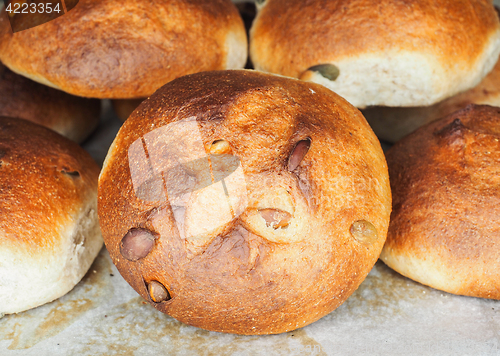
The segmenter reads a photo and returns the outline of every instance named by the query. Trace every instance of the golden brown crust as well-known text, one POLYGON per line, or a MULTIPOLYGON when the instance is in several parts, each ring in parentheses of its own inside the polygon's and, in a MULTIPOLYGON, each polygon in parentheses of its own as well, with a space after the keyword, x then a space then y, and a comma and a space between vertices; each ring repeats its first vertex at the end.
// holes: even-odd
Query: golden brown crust
POLYGON ((224 69, 235 65, 233 48, 245 53, 236 55, 236 63, 243 56, 242 68, 246 57, 246 37, 242 21, 235 6, 228 0, 190 0, 136 1, 120 2, 119 7, 115 0, 80 0, 76 7, 63 16, 45 24, 13 34, 4 9, 0 15, 0 60, 11 69, 32 79, 76 95, 100 98, 134 98, 147 97, 163 84, 179 76, 203 70, 224 69))
POLYGON ((70 291, 86 273, 102 246, 102 240, 97 219, 97 177, 100 170, 88 153, 75 143, 55 132, 26 120, 0 117, 0 279, 2 283, 0 290, 0 314, 17 313, 52 301, 70 291))
POLYGON ((494 106, 500 106, 500 61, 498 61, 492 71, 474 88, 431 106, 419 107, 403 107, 399 108, 391 107, 370 107, 361 111, 378 137, 383 140, 394 143, 425 124, 446 116, 466 107, 468 104, 480 104, 494 106))
POLYGON ((0 231, 3 236, 2 242, 3 246, 7 244, 30 253, 34 256, 49 254, 52 248, 60 243, 62 233, 73 217, 72 216, 96 190, 99 168, 89 155, 75 143, 46 128, 24 120, 0 117, 0 215, 5 218, 0 219, 0 231))
POLYGON ((381 257, 388 265, 401 273, 422 283, 452 293, 487 298, 500 299, 500 221, 500 109, 487 106, 470 106, 420 129, 393 146, 387 153, 393 198, 393 209, 387 241, 381 257))
POLYGON ((14 73, 0 63, 0 116, 19 118, 33 122, 49 128, 77 142, 82 142, 97 126, 100 116, 100 100, 86 99, 70 95, 37 83, 14 73))
MULTIPOLYGON (((379 143, 360 113, 344 100, 320 85, 249 71, 216 71, 195 74, 172 81, 142 103, 123 125, 108 154, 99 181, 98 207, 101 227, 107 248, 119 271, 134 289, 158 309, 188 324, 211 330, 244 334, 280 333, 307 325, 338 307, 361 283, 377 259, 385 238, 390 210, 390 194, 385 162, 379 143), (133 167, 128 164, 133 143, 146 144, 149 157, 156 155, 153 147, 162 143, 153 134, 195 117, 205 151, 238 158, 243 168, 247 203, 241 215, 235 216, 210 236, 197 239, 182 238, 176 226, 176 213, 166 201, 147 201, 148 195, 138 198, 131 173, 141 161, 131 160, 133 167), (148 255, 135 261, 127 260, 120 252, 123 237, 132 229, 144 229, 153 233, 144 232, 136 255, 148 255), (357 241, 350 232, 351 225, 361 219, 373 224, 378 232, 374 238, 357 241), (154 304, 147 284, 164 285, 170 299, 154 304), (310 138, 310 146, 304 156, 304 145, 297 143, 310 138), (158 236, 152 249, 146 236, 158 236), (296 159, 288 159, 296 147, 300 148, 296 159), (292 172, 288 171, 289 161, 293 162, 292 172), (277 214, 268 214, 271 208, 276 210, 277 214), (267 219, 279 219, 273 225, 267 219)), ((186 227, 198 228, 224 207, 221 200, 209 200, 208 205, 198 204, 207 211, 189 226, 189 206, 185 213, 186 227)), ((177 143, 181 146, 192 138, 189 130, 177 143)), ((130 256, 128 240, 124 251, 130 256)), ((169 170, 163 178, 168 182, 169 170)))
POLYGON ((476 86, 493 67, 500 53, 500 22, 491 2, 487 0, 444 0, 404 1, 392 0, 381 3, 373 0, 337 0, 333 1, 267 0, 259 11, 250 31, 250 57, 256 69, 311 81, 324 85, 346 99, 355 106, 361 108, 369 106, 428 106, 476 86))
POLYGON ((251 34, 251 52, 253 61, 258 60, 266 71, 297 77, 308 68, 314 65, 331 62, 332 56, 337 59, 375 52, 396 46, 404 50, 433 53, 443 63, 463 66, 472 66, 483 50, 487 38, 498 29, 498 19, 490 0, 484 0, 396 1, 386 1, 382 3, 372 0, 303 1, 299 0, 267 0, 258 15, 251 34))

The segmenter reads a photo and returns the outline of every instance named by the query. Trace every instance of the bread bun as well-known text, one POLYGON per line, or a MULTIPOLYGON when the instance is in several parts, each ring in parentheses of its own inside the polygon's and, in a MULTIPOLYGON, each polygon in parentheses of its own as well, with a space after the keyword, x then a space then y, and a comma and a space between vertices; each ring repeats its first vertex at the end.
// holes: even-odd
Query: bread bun
POLYGON ((89 155, 75 143, 46 128, 24 120, 0 117, 0 308, 0 314, 16 313, 44 304, 62 296, 72 289, 84 275, 97 255, 102 245, 97 216, 97 181, 99 168, 89 155))
POLYGON ((305 2, 300 0, 266 0, 261 6, 250 32, 250 56, 256 69, 298 78, 323 84, 360 108, 372 105, 391 106, 421 106, 433 104, 477 85, 496 63, 500 52, 500 24, 491 0, 438 0, 408 1, 342 0, 326 1, 314 0, 305 2))
POLYGON ((387 153, 393 199, 393 208, 387 241, 382 253, 381 258, 386 264, 398 272, 414 280, 440 290, 455 294, 496 299, 500 299, 500 108, 473 105, 444 118, 424 126, 397 143, 387 153))
POLYGON ((100 115, 100 101, 95 99, 86 99, 70 95, 61 91, 50 88, 32 81, 22 76, 15 74, 0 63, 0 116, 19 118, 33 122, 49 128, 77 142, 82 142, 98 126, 100 115))
POLYGON ((383 140, 394 143, 423 125, 453 113, 464 108, 470 104, 478 104, 494 106, 500 106, 500 61, 498 61, 493 69, 476 87, 431 106, 399 108, 391 107, 370 107, 361 111, 378 137, 383 140))
POLYGON ((86 97, 123 99, 147 97, 162 85, 177 77, 196 71, 244 67, 247 56, 247 40, 243 23, 235 6, 228 0, 166 0, 122 1, 118 3, 114 0, 80 0, 74 8, 63 16, 42 25, 13 34, 4 9, 0 17, 0 60, 13 71, 43 84, 77 95, 86 97))
POLYGON ((391 200, 385 160, 380 144, 359 111, 331 91, 317 84, 251 71, 237 70, 204 72, 183 77, 170 82, 141 104, 122 126, 107 155, 99 181, 98 206, 101 227, 106 246, 119 271, 135 290, 156 308, 185 323, 210 330, 242 334, 264 334, 285 332, 307 325, 335 309, 360 285, 378 258, 386 236, 391 200))

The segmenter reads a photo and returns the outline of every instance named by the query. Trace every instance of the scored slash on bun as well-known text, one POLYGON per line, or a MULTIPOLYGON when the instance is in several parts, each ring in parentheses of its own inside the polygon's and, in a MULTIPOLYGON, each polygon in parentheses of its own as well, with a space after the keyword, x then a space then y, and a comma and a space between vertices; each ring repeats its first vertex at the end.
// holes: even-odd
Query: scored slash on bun
POLYGON ((500 24, 496 12, 490 0, 434 0, 412 1, 337 0, 333 1, 267 0, 260 9, 250 31, 250 56, 256 69, 316 82, 326 86, 340 95, 357 107, 376 105, 387 106, 415 106, 430 105, 475 86, 494 67, 500 52, 500 24))
POLYGON ((12 72, 0 63, 0 116, 24 119, 49 128, 77 142, 82 142, 98 125, 100 114, 100 101, 95 99, 87 99, 70 95, 64 92, 39 84, 12 72))
MULTIPOLYGON (((176 77, 203 70, 243 68, 247 57, 247 40, 243 22, 235 6, 228 0, 162 0, 122 1, 118 3, 114 0, 80 0, 76 6, 65 15, 42 25, 13 34, 8 21, 0 21, 0 60, 13 71, 43 84, 77 95, 86 97, 122 99, 147 97, 162 85, 176 77)), ((4 8, 1 15, 7 17, 4 8)))
POLYGON ((102 247, 102 241, 97 216, 97 182, 99 167, 85 151, 75 143, 48 129, 25 120, 0 117, 0 314, 7 314, 20 312, 54 300, 67 293, 81 280, 102 247))
POLYGON ((156 308, 185 323, 210 330, 243 334, 266 334, 290 331, 315 321, 338 307, 362 282, 377 260, 385 239, 391 201, 386 163, 379 142, 358 110, 334 93, 320 85, 253 71, 236 70, 204 72, 179 78, 165 85, 140 105, 122 126, 108 153, 99 180, 98 204, 100 223, 106 246, 119 271, 135 290, 156 308))
POLYGON ((500 298, 500 108, 470 105, 466 108, 423 127, 401 140, 386 153, 393 196, 393 210, 387 240, 380 258, 398 272, 412 279, 437 289, 456 294, 495 299, 500 298))

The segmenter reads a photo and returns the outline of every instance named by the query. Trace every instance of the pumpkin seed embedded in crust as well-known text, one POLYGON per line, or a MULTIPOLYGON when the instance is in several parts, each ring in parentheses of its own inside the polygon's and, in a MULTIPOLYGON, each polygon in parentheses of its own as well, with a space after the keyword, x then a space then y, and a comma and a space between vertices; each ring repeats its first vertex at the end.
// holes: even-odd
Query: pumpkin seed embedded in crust
POLYGON ((308 71, 312 71, 318 73, 324 77, 332 81, 335 81, 339 75, 340 71, 338 67, 332 64, 319 64, 308 68, 308 71))

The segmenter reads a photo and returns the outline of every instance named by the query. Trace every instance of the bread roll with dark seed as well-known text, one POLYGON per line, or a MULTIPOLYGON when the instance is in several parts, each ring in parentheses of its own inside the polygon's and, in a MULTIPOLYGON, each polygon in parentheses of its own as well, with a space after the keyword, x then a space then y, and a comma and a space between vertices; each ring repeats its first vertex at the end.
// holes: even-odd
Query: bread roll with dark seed
POLYGON ((37 83, 14 73, 0 63, 0 116, 19 118, 33 122, 49 128, 77 142, 82 142, 97 127, 100 117, 100 101, 95 99, 86 99, 70 95, 37 83))
POLYGON ((386 236, 391 200, 385 161, 379 142, 358 110, 329 90, 317 84, 251 71, 204 72, 183 77, 170 82, 141 104, 122 126, 107 155, 99 182, 99 216, 104 239, 113 261, 122 275, 138 293, 156 308, 185 323, 210 330, 242 334, 265 334, 286 332, 307 325, 337 308, 361 283, 377 260, 386 236))
MULTIPOLYGON (((230 0, 162 0, 122 1, 118 3, 114 0, 80 0, 74 8, 63 16, 42 25, 13 34, 4 8, 0 16, 0 60, 13 71, 41 83, 72 94, 86 97, 120 99, 147 97, 162 85, 179 76, 204 70, 243 68, 247 57, 247 40, 244 25, 236 7, 230 0)), ((23 14, 18 14, 14 19, 19 16, 21 22, 23 14)))
POLYGON ((97 216, 97 181, 99 168, 89 155, 75 143, 48 129, 25 120, 0 117, 0 314, 17 313, 44 304, 62 296, 72 289, 86 273, 102 246, 102 241, 97 216))
POLYGON ((500 54, 500 22, 491 0, 428 0, 414 1, 336 0, 332 1, 314 0, 305 2, 300 0, 266 0, 262 4, 250 32, 250 57, 256 69, 298 78, 323 84, 360 108, 376 105, 383 106, 428 106, 476 86, 493 67, 500 54))
POLYGON ((381 256, 382 260, 393 269, 412 279, 437 289, 456 294, 486 298, 500 299, 500 108, 470 105, 466 108, 423 127, 400 141, 387 152, 387 157, 393 195, 393 208, 387 241, 381 256))

